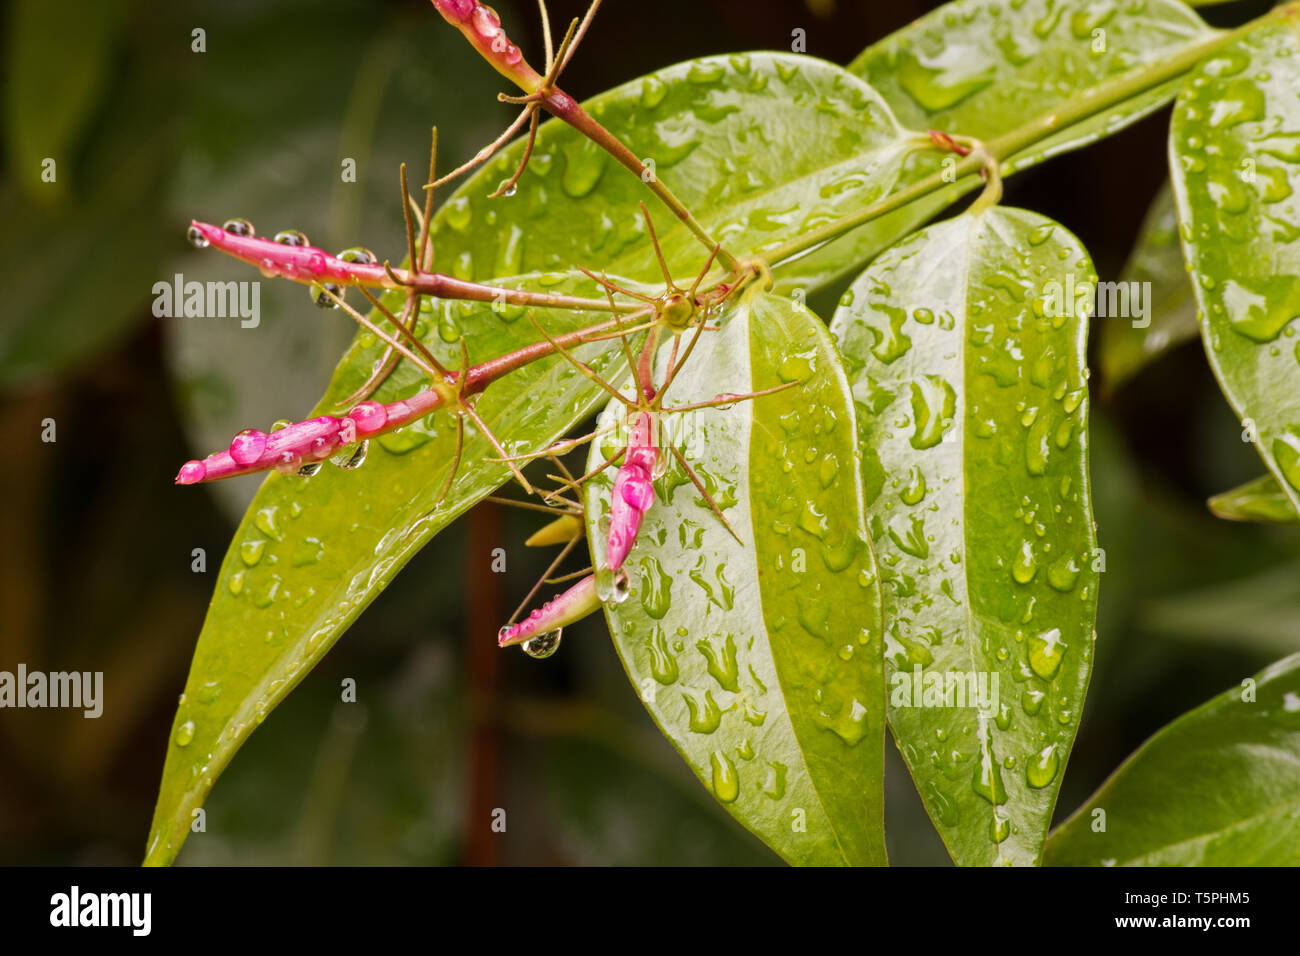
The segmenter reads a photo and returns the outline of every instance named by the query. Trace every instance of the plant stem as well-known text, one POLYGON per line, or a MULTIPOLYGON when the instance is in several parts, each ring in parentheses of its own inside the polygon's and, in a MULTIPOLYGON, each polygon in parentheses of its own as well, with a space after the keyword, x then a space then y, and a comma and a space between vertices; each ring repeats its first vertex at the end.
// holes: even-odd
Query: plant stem
MULTIPOLYGON (((1218 32, 1188 47, 1161 63, 1137 69, 1105 83, 1059 108, 1045 112, 1022 126, 985 143, 985 152, 1000 164, 1033 145, 1085 120, 1143 94, 1188 72, 1210 54, 1263 25, 1284 19, 1300 17, 1300 3, 1292 2, 1277 7, 1251 22, 1230 31, 1218 32)), ((932 174, 870 206, 804 234, 768 252, 765 257, 775 267, 875 219, 980 172, 985 159, 973 154, 965 157, 948 170, 932 174)))
MULTIPOLYGON (((544 77, 531 67, 501 28, 499 18, 476 0, 431 0, 436 10, 462 33, 491 66, 521 89, 532 102, 541 104, 549 112, 589 138, 640 179, 663 204, 711 251, 719 246, 673 192, 663 183, 616 137, 586 112, 575 100, 556 85, 553 76, 544 77)), ((727 250, 719 249, 716 256, 728 271, 735 271, 737 262, 727 250)))

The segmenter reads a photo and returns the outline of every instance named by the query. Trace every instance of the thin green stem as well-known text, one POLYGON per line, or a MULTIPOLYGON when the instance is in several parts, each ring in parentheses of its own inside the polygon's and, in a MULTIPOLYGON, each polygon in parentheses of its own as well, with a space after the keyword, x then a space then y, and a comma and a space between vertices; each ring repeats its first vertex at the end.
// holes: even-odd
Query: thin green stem
POLYGON ((1161 63, 1139 68, 1107 82, 1057 109, 1045 112, 1022 126, 985 143, 986 157, 972 154, 962 158, 953 167, 930 175, 870 206, 804 234, 768 252, 764 258, 775 266, 799 256, 864 224, 903 207, 932 193, 978 174, 990 157, 1000 163, 1078 123, 1104 112, 1189 72, 1208 55, 1265 24, 1291 17, 1300 17, 1300 3, 1292 2, 1280 6, 1236 29, 1216 33, 1193 44, 1161 63))

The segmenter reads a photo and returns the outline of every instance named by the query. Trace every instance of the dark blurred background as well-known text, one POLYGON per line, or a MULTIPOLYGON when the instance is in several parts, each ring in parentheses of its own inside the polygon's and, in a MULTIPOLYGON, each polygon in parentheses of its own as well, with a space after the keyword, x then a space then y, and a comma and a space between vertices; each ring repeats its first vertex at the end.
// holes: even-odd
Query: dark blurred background
MULTIPOLYGON (((295 226, 329 249, 359 244, 400 256, 397 163, 424 168, 429 124, 440 125, 443 168, 466 158, 506 124, 497 78, 423 0, 26 0, 6 4, 1 255, 8 292, 0 327, 0 619, 0 669, 104 670, 108 705, 98 721, 57 709, 0 711, 0 864, 136 863, 142 856, 172 715, 220 560, 255 479, 181 490, 171 484, 180 462, 224 445, 238 428, 309 410, 351 333, 344 316, 315 309, 300 285, 262 283, 262 327, 232 335, 233 324, 151 317, 152 284, 183 270, 187 279, 246 277, 222 256, 193 256, 183 237, 189 218, 249 217, 265 232, 295 226), (340 184, 340 157, 357 159, 358 183, 340 184), (57 156, 57 183, 39 182, 43 156, 57 156), (191 572, 192 549, 206 549, 208 573, 191 572), (41 442, 45 418, 57 421, 57 442, 41 442), (206 53, 191 51, 194 29, 204 30, 206 53)), ((567 632, 562 652, 544 663, 494 649, 491 638, 550 558, 521 547, 537 521, 486 505, 429 545, 239 753, 207 802, 208 833, 187 843, 181 864, 438 863, 761 864, 779 861, 712 802, 644 713, 597 618, 567 632), (476 572, 502 544, 512 554, 509 578, 476 572), (508 835, 494 835, 485 823, 494 807, 511 807, 508 835), (363 703, 337 704, 341 678, 356 678, 363 703)), ((1300 542, 1294 530, 1225 524, 1206 513, 1204 497, 1262 472, 1193 342, 1116 391, 1094 375, 1093 478, 1101 541, 1107 554, 1092 692, 1059 805, 1068 814, 1149 732, 1300 644, 1300 542)), ((789 46, 792 28, 807 30, 808 53, 845 64, 867 45, 937 5, 919 0, 608 0, 564 85, 580 98, 693 55, 789 46)), ((1118 136, 1010 179, 1005 200, 1058 218, 1087 243, 1105 280, 1118 278, 1148 204, 1165 178, 1167 110, 1118 136)), ((890 744, 889 843, 896 864, 948 861, 890 744)), ((536 5, 503 1, 498 6, 514 38, 540 47, 536 5)), ((1239 22, 1266 3, 1207 10, 1210 20, 1239 22)), ((552 0, 557 23, 582 13, 580 2, 552 0)), ((812 304, 828 315, 837 289, 812 304)))

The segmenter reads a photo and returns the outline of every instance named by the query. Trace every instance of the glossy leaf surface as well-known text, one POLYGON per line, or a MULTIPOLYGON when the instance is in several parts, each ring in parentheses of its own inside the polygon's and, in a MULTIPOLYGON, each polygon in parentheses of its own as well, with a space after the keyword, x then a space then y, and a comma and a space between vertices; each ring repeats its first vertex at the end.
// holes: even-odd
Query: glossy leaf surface
MULTIPOLYGON (((901 129, 877 93, 843 68, 817 59, 790 54, 760 53, 713 57, 677 64, 599 95, 585 105, 591 115, 616 135, 666 183, 716 240, 737 256, 753 255, 882 198, 899 181, 914 136, 901 129)), ((638 204, 647 203, 674 274, 686 279, 701 270, 709 251, 657 202, 642 182, 575 130, 556 119, 542 125, 534 154, 513 198, 503 201, 486 198, 514 171, 524 146, 521 141, 502 153, 473 184, 457 193, 440 220, 439 234, 457 250, 443 265, 461 277, 485 280, 494 276, 572 268, 575 263, 636 279, 659 281, 659 273, 638 204)), ((782 270, 781 280, 791 287, 815 288, 868 258, 939 207, 933 202, 880 219, 782 270)))
MULTIPOLYGON (((1088 94, 1106 81, 1144 65, 1154 64, 1213 33, 1193 12, 1174 0, 1148 0, 1139 4, 1114 0, 1076 4, 1055 0, 964 0, 943 6, 868 48, 849 67, 878 90, 904 125, 916 129, 936 129, 989 141, 1088 94)), ((1006 160, 1005 171, 1013 171, 1106 136, 1159 108, 1173 96, 1177 86, 1171 82, 1067 128, 1006 160)))
POLYGON ((1291 655, 1169 724, 1138 749, 1084 806, 1051 835, 1045 862, 1052 865, 1228 866, 1295 866, 1300 860, 1300 655, 1291 655), (1094 828, 1098 808, 1105 811, 1105 831, 1094 828))
POLYGON ((1207 355, 1229 403, 1256 438, 1256 448, 1294 507, 1300 508, 1300 346, 1295 337, 1300 318, 1300 218, 1294 193, 1300 184, 1300 65, 1300 36, 1294 19, 1253 31, 1204 62, 1177 103, 1170 135, 1171 167, 1187 262, 1193 275, 1207 355))
MULTIPOLYGON (((341 634, 425 542, 510 477, 505 465, 483 460, 497 455, 484 437, 468 426, 463 465, 445 500, 437 503, 453 460, 456 427, 450 412, 438 411, 401 430, 372 440, 363 466, 343 471, 328 464, 313 478, 273 475, 264 482, 240 525, 218 573, 217 584, 174 723, 148 853, 148 862, 169 863, 189 830, 190 816, 238 748, 267 714, 325 654, 341 634)), ((477 403, 477 411, 514 455, 545 446, 595 408, 601 391, 561 359, 551 358, 516 372, 491 387, 477 403)), ((443 340, 438 330, 456 329, 468 344, 475 363, 541 338, 519 309, 495 312, 491 304, 444 302, 423 318, 422 337, 445 364, 458 366, 458 346, 443 340)), ((331 412, 364 382, 380 353, 374 340, 362 335, 345 356, 318 413, 331 412)), ((409 363, 402 363, 374 396, 381 402, 408 396, 424 384, 409 363)), ((596 321, 592 315, 538 310, 537 319, 553 334, 596 321)), ((607 375, 621 375, 621 353, 604 343, 579 352, 607 375)), ((554 281, 532 278, 518 284, 557 289, 554 281)))
POLYGON ((1095 276, 1086 251, 1064 228, 1032 212, 997 208, 930 226, 880 256, 847 292, 831 326, 849 372, 858 414, 868 518, 883 581, 890 725, 933 820, 958 865, 1037 863, 1078 723, 1091 666, 1098 581, 1087 463, 1086 313, 1095 276))
MULTIPOLYGON (((743 393, 795 382, 795 387, 730 406, 668 415, 662 435, 679 447, 739 536, 739 542, 727 532, 676 461, 657 485, 659 492, 627 564, 634 592, 624 603, 606 606, 611 633, 631 680, 651 714, 710 792, 740 821, 789 862, 826 865, 884 864, 883 769, 884 711, 879 588, 862 520, 862 497, 850 394, 832 342, 818 317, 783 298, 756 292, 720 320, 721 332, 705 332, 693 359, 669 391, 667 406, 710 400, 721 392, 743 393)), ((595 565, 604 566, 602 516, 608 512, 609 471, 588 486, 588 518, 595 565)), ((613 440, 593 449, 592 468, 620 449, 613 440)), ((607 422, 624 413, 620 405, 606 412, 607 422)))

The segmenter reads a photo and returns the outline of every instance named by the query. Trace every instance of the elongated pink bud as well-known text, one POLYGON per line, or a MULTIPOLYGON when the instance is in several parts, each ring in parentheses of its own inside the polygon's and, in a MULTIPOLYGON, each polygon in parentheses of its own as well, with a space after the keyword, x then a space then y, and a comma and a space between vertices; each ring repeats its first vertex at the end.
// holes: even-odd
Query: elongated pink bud
MULTIPOLYGON (((499 646, 504 647, 527 642, 545 635, 556 635, 565 627, 595 612, 602 605, 597 597, 594 575, 588 575, 563 593, 532 612, 523 621, 502 628, 499 633, 499 646)), ((558 636, 551 643, 558 642, 558 636)))
MULTIPOLYGON (((392 272, 369 251, 361 249, 348 250, 337 256, 310 245, 302 233, 288 229, 273 239, 258 238, 247 220, 232 220, 226 223, 227 228, 193 220, 188 229, 189 242, 198 248, 214 248, 258 268, 264 275, 327 288, 333 286, 337 294, 350 285, 389 289, 401 287, 439 298, 582 310, 609 311, 608 301, 495 286, 458 279, 444 274, 392 268, 392 272)), ((327 298, 317 298, 317 305, 328 306, 333 303, 327 298)))
POLYGON ((493 9, 475 0, 432 0, 434 7, 449 23, 458 28, 480 54, 500 73, 528 93, 536 92, 543 79, 524 59, 518 47, 512 43, 502 28, 499 17, 493 9))
POLYGON ((273 469, 291 473, 335 455, 343 449, 376 435, 395 430, 427 414, 441 404, 442 398, 437 390, 427 389, 408 399, 386 404, 370 401, 360 403, 344 417, 323 416, 291 424, 268 434, 251 428, 236 435, 228 449, 199 460, 192 460, 182 466, 175 480, 176 484, 187 485, 218 480, 273 469))
POLYGON ((619 572, 636 540, 645 515, 654 503, 653 472, 660 453, 651 440, 653 421, 648 413, 640 412, 634 423, 625 455, 614 482, 605 560, 608 571, 619 572))

